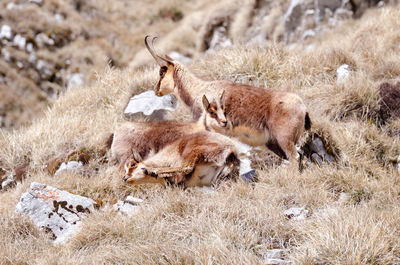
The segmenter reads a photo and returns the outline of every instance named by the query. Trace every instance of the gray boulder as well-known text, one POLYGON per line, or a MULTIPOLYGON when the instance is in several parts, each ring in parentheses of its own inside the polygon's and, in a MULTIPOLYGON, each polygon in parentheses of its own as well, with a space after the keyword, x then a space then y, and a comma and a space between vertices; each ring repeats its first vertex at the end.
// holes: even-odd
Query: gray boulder
POLYGON ((52 234, 54 240, 54 244, 59 244, 64 242, 71 236, 77 232, 80 226, 82 218, 93 212, 97 205, 95 201, 89 198, 77 195, 43 184, 32 182, 29 189, 24 193, 22 195, 15 209, 16 213, 28 215, 37 226, 52 234))

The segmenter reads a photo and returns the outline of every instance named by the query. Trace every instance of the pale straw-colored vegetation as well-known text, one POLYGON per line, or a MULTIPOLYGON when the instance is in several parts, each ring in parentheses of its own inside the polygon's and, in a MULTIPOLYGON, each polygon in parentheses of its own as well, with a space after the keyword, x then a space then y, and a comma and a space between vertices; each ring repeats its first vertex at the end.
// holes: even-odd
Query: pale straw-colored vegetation
MULTIPOLYGON (((398 121, 389 121, 382 126, 377 115, 379 108, 378 87, 381 82, 400 80, 400 12, 398 6, 369 10, 361 19, 347 22, 319 38, 309 52, 299 45, 290 49, 277 43, 260 47, 239 45, 199 57, 189 66, 191 70, 206 79, 228 79, 264 87, 292 91, 301 95, 308 107, 313 124, 311 132, 319 135, 339 152, 338 162, 318 166, 311 162, 302 173, 274 164, 263 165, 257 183, 227 182, 210 191, 198 189, 150 186, 127 186, 121 180, 122 176, 115 166, 103 163, 100 154, 90 161, 86 174, 65 173, 54 177, 42 168, 50 159, 77 149, 86 148, 97 154, 103 147, 104 140, 123 119, 122 110, 131 95, 152 88, 158 77, 158 69, 155 65, 134 70, 106 69, 98 74, 93 85, 64 92, 47 112, 29 127, 0 134, 0 160, 4 168, 11 168, 29 162, 30 169, 25 180, 14 188, 0 193, 0 264, 263 264, 265 250, 282 247, 288 250, 285 258, 296 264, 395 264, 400 262, 400 175, 392 162, 400 153, 400 125, 398 121), (14 215, 14 208, 20 197, 33 180, 78 194, 103 200, 104 206, 84 220, 82 230, 63 246, 53 246, 50 238, 27 220, 14 215), (122 199, 131 194, 145 200, 140 212, 130 217, 119 216, 109 207, 118 199, 122 199), (287 219, 282 212, 291 207, 305 207, 312 215, 304 220, 287 219), (351 75, 345 84, 336 83, 336 69, 344 63, 350 65, 351 75), (343 192, 349 195, 344 199, 339 199, 343 192)), ((178 120, 188 119, 188 115, 172 114, 178 120)))

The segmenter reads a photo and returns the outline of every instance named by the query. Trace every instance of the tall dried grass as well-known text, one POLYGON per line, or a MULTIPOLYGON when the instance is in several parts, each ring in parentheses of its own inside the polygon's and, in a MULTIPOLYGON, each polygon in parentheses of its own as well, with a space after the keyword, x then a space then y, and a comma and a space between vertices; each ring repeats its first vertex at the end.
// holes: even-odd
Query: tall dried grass
POLYGON ((42 167, 49 159, 83 147, 97 150, 103 144, 104 136, 111 132, 123 119, 122 110, 131 95, 152 88, 157 78, 157 68, 143 68, 136 70, 107 69, 97 76, 97 80, 92 86, 71 90, 62 95, 50 109, 30 127, 0 134, 0 165, 9 170, 20 164, 29 163, 30 170, 26 179, 14 188, 0 193, 0 263, 5 264, 230 264, 263 264, 267 249, 287 248, 286 258, 296 264, 393 264, 400 262, 399 231, 400 175, 392 162, 400 153, 400 136, 395 131, 400 129, 398 121, 390 121, 383 127, 373 121, 380 101, 376 93, 379 83, 395 77, 390 72, 396 73, 396 64, 389 64, 398 57, 400 27, 398 27, 400 11, 393 6, 371 11, 359 20, 347 23, 320 39, 311 53, 295 47, 292 51, 280 45, 268 45, 264 47, 240 46, 218 51, 194 62, 190 67, 196 73, 206 79, 224 78, 265 87, 298 92, 305 100, 313 121, 312 132, 320 135, 340 152, 337 163, 320 165, 310 164, 301 175, 292 169, 275 166, 260 171, 259 182, 252 185, 240 182, 227 182, 213 190, 168 188, 149 186, 132 187, 124 185, 116 167, 94 160, 90 162, 93 172, 86 176, 75 173, 65 173, 56 177, 49 175, 42 167), (83 220, 83 229, 64 246, 53 246, 48 238, 28 221, 14 216, 14 208, 20 196, 29 186, 31 181, 41 182, 82 195, 103 200, 106 206, 83 220), (131 217, 118 216, 110 207, 115 200, 124 198, 128 193, 146 200, 139 212, 131 217), (287 208, 304 206, 312 215, 304 220, 287 219, 283 213, 287 208), (349 64, 352 71, 345 85, 336 84, 336 69, 343 63, 349 64), (367 35, 368 28, 375 29, 380 24, 379 37, 367 35))

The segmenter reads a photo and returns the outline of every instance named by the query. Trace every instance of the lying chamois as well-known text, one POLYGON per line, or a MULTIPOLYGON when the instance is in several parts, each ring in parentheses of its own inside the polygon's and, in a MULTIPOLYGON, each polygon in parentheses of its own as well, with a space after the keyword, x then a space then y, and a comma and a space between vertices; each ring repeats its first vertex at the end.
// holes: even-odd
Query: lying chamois
POLYGON ((288 160, 292 163, 299 160, 299 155, 296 150, 295 146, 303 132, 311 128, 311 121, 301 98, 293 93, 264 89, 242 84, 237 84, 226 80, 208 81, 201 80, 191 73, 188 69, 178 62, 173 60, 167 56, 165 58, 156 54, 153 45, 155 38, 153 38, 150 46, 146 35, 145 45, 160 67, 160 78, 155 88, 156 94, 160 96, 173 93, 182 103, 189 107, 195 120, 199 118, 202 112, 200 103, 201 95, 206 94, 211 99, 221 99, 220 103, 228 122, 228 126, 215 128, 220 133, 238 138, 242 142, 252 146, 266 146, 280 157, 288 160))
POLYGON ((132 158, 126 165, 126 174, 123 180, 129 184, 158 183, 167 184, 165 183, 180 184, 185 187, 202 186, 210 186, 218 182, 223 179, 237 176, 239 163, 233 142, 228 137, 214 132, 203 131, 184 135, 174 142, 168 145, 156 154, 140 163, 132 158))
POLYGON ((225 116, 219 104, 215 102, 210 103, 204 94, 202 102, 204 110, 202 116, 197 122, 187 123, 172 121, 146 122, 128 122, 124 123, 115 131, 111 147, 111 161, 119 165, 120 169, 123 170, 125 163, 131 159, 135 159, 135 161, 140 162, 157 153, 167 145, 181 138, 186 135, 208 130, 218 127, 226 127, 227 123, 225 116))

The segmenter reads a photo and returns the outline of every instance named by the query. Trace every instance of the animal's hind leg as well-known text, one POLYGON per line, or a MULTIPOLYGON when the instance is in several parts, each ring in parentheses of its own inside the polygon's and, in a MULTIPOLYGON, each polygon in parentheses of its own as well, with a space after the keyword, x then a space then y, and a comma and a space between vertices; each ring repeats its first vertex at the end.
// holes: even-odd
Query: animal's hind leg
POLYGON ((279 141, 278 142, 279 145, 285 153, 287 157, 291 166, 298 165, 299 161, 300 161, 300 157, 296 149, 294 142, 286 139, 283 140, 279 141))

